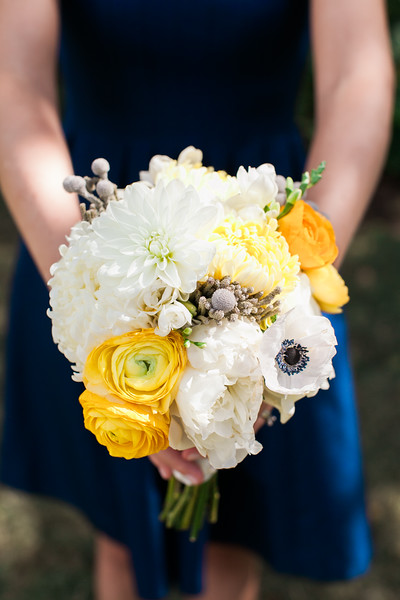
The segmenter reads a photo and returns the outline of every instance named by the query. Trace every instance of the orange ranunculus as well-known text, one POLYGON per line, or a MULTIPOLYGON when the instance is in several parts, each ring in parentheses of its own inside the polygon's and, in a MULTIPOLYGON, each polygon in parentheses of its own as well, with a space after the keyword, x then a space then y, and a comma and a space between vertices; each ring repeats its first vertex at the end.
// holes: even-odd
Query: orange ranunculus
POLYGON ((327 265, 320 268, 307 270, 306 273, 310 280, 311 290, 322 311, 333 314, 342 312, 341 307, 349 301, 348 289, 344 281, 336 269, 333 265, 327 265))
POLYGON ((321 267, 333 263, 338 253, 338 249, 335 242, 335 236, 333 228, 328 219, 316 211, 308 204, 302 200, 298 200, 288 214, 279 220, 279 229, 286 239, 291 253, 298 255, 302 269, 304 270, 321 267))
POLYGON ((86 388, 94 393, 112 400, 114 396, 124 401, 147 406, 161 413, 166 413, 175 397, 176 391, 187 362, 187 356, 182 337, 178 332, 172 332, 164 337, 156 335, 153 329, 137 329, 129 333, 111 338, 93 350, 87 359, 83 374, 83 380, 86 388))
POLYGON ((170 419, 169 415, 153 412, 151 408, 117 400, 113 402, 89 391, 85 390, 81 395, 79 399, 83 409, 85 427, 95 435, 98 442, 107 447, 109 454, 115 457, 122 457, 127 459, 140 458, 158 452, 167 448, 169 444, 169 427, 170 419))

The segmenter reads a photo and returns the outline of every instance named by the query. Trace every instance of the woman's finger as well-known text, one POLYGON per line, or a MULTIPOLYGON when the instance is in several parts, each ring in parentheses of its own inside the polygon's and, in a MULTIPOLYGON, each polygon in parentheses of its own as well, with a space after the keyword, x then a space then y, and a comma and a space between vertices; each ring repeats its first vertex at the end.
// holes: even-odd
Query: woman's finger
POLYGON ((203 474, 200 468, 196 463, 184 459, 181 452, 170 448, 153 455, 149 456, 150 460, 158 469, 161 477, 167 479, 171 476, 173 471, 178 471, 188 479, 192 484, 196 485, 201 483, 205 480, 203 474))

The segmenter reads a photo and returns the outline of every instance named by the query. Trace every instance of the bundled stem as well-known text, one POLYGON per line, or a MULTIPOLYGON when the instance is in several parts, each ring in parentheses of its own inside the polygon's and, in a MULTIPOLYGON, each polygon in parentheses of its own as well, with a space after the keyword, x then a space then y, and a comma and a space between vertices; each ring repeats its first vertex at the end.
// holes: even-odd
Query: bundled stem
POLYGON ((205 519, 212 523, 217 522, 218 511, 219 495, 216 472, 208 481, 196 486, 188 486, 181 483, 173 476, 169 479, 167 491, 162 512, 159 517, 161 521, 165 522, 166 527, 190 531, 190 541, 195 541, 199 533, 203 526, 205 519))

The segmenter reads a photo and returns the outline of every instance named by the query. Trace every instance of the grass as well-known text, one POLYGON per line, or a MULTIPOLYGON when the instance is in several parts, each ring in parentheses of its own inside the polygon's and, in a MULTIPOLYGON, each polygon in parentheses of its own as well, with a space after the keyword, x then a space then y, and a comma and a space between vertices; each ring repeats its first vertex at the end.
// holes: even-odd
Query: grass
MULTIPOLYGON (((400 417, 400 285, 398 274, 400 259, 400 205, 396 183, 389 181, 382 185, 369 214, 351 248, 343 273, 349 286, 352 299, 348 309, 355 372, 359 398, 359 406, 365 461, 369 511, 375 543, 375 559, 369 574, 353 582, 323 585, 275 574, 266 565, 264 571, 263 600, 397 600, 400 596, 400 476, 398 462, 400 454, 400 439, 397 428, 400 417)), ((0 490, 0 597, 4 600, 87 600, 91 599, 92 530, 83 517, 73 509, 51 500, 35 498, 4 488, 0 490)), ((6 294, 17 236, 5 209, 0 206, 0 336, 3 350, 6 294)))

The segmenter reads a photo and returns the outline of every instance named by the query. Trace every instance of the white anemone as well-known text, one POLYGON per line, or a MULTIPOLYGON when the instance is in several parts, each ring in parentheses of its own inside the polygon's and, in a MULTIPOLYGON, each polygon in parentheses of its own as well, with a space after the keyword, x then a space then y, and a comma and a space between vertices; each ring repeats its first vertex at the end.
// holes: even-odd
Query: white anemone
MULTIPOLYGON (((301 397, 314 394, 322 387, 326 387, 328 380, 333 374, 332 359, 336 352, 335 346, 337 342, 332 326, 326 317, 311 315, 306 313, 300 308, 295 308, 281 316, 264 332, 259 352, 259 358, 266 388, 274 394, 284 397, 286 402, 294 401, 301 397)), ((285 413, 290 412, 289 407, 285 405, 285 413)))

